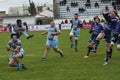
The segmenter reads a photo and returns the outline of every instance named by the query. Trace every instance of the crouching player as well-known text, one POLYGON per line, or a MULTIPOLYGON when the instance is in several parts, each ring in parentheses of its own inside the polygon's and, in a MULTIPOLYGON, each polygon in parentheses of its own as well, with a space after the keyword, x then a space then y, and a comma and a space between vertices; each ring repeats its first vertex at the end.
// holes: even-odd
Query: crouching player
POLYGON ((63 53, 58 47, 58 35, 62 32, 56 27, 54 22, 51 22, 50 25, 50 29, 49 27, 47 31, 42 33, 42 35, 47 34, 48 34, 46 44, 46 48, 42 59, 45 60, 46 60, 48 53, 51 47, 53 48, 55 52, 59 53, 61 57, 63 57, 63 53))
POLYGON ((95 22, 90 31, 90 33, 92 33, 91 37, 88 44, 88 49, 87 54, 83 57, 85 58, 89 58, 90 52, 94 52, 94 54, 95 56, 97 52, 97 48, 99 44, 99 41, 97 40, 96 39, 100 32, 101 33, 103 31, 103 27, 100 23, 100 20, 98 16, 97 16, 93 18, 95 19, 94 20, 95 22), (93 47, 94 47, 94 48, 93 49, 93 47))
POLYGON ((6 47, 7 49, 7 51, 12 51, 12 52, 9 59, 9 66, 12 67, 16 67, 19 69, 17 70, 25 69, 27 68, 23 65, 25 64, 20 64, 20 59, 23 58, 24 54, 24 51, 22 47, 21 42, 18 38, 17 40, 17 35, 15 34, 11 34, 11 39, 6 47))

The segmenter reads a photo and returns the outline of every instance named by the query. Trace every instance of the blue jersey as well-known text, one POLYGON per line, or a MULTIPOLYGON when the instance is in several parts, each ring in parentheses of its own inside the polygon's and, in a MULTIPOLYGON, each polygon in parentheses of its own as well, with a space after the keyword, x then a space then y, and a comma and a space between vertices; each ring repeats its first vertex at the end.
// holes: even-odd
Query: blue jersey
POLYGON ((120 20, 119 23, 118 21, 114 30, 114 34, 118 34, 116 35, 120 34, 120 20))
POLYGON ((17 41, 13 42, 15 41, 10 40, 8 43, 8 44, 11 48, 16 49, 16 47, 20 47, 19 51, 18 51, 14 53, 17 53, 21 51, 24 51, 22 47, 21 42, 18 38, 17 41))
POLYGON ((58 38, 58 36, 56 35, 50 34, 53 32, 57 32, 59 29, 56 27, 50 27, 49 29, 48 27, 48 31, 47 29, 48 34, 47 38, 50 40, 57 40, 58 38))
POLYGON ((80 29, 80 28, 82 25, 82 21, 78 19, 74 19, 72 20, 72 24, 71 28, 75 30, 80 29))
POLYGON ((97 24, 96 22, 92 27, 90 31, 91 32, 94 34, 99 34, 102 30, 103 32, 103 26, 99 23, 97 24))
POLYGON ((114 30, 116 26, 118 19, 116 18, 112 18, 108 12, 107 14, 103 14, 103 16, 107 22, 106 23, 105 28, 105 32, 114 30))
POLYGON ((12 25, 11 24, 12 29, 12 33, 19 33, 19 31, 17 29, 22 27, 23 26, 19 26, 16 24, 12 25))

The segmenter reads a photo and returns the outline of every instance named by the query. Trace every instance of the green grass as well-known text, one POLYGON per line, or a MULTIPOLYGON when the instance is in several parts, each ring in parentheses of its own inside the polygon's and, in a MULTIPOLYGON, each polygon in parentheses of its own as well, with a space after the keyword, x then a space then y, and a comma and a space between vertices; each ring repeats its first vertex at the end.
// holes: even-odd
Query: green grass
POLYGON ((34 38, 28 39, 30 40, 24 39, 26 38, 22 36, 21 38, 24 50, 25 50, 25 57, 20 61, 25 64, 28 69, 20 72, 17 71, 16 68, 10 68, 8 65, 8 58, 10 54, 10 52, 7 52, 5 48, 5 47, 8 42, 10 33, 0 33, 0 80, 119 80, 120 78, 120 52, 116 50, 116 46, 115 48, 114 46, 113 57, 109 65, 105 66, 101 65, 104 63, 105 53, 105 42, 103 41, 102 40, 98 49, 98 56, 94 57, 92 53, 91 54, 89 59, 83 59, 83 56, 86 54, 87 50, 87 43, 90 36, 88 33, 88 30, 81 30, 81 34, 79 38, 79 49, 77 53, 73 50, 75 49, 70 48, 69 35, 69 30, 63 30, 61 35, 59 37, 59 47, 64 53, 64 58, 62 58, 56 53, 51 49, 46 61, 42 61, 41 59, 43 55, 45 47, 46 40, 46 36, 41 36, 41 31, 39 32, 29 32, 30 34, 34 34, 34 38))

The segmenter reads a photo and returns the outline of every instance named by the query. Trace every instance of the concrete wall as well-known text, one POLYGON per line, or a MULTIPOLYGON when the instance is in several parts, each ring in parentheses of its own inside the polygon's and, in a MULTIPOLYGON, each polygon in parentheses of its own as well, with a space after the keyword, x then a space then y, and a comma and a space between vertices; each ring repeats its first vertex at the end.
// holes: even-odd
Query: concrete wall
POLYGON ((35 24, 35 20, 36 21, 34 16, 30 16, 22 17, 17 16, 15 17, 4 17, 3 20, 3 24, 15 24, 17 19, 21 19, 23 23, 24 22, 27 22, 27 24, 35 24))

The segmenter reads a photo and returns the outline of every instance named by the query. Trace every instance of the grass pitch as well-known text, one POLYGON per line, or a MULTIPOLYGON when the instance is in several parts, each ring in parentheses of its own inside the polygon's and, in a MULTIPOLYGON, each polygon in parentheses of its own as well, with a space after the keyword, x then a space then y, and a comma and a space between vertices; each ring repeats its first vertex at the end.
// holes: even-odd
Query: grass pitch
POLYGON ((91 52, 89 59, 83 59, 83 56, 86 54, 87 50, 87 43, 90 36, 91 35, 87 32, 89 31, 85 29, 86 30, 81 30, 81 34, 79 38, 78 52, 76 53, 74 50, 74 48, 70 48, 69 35, 70 30, 62 30, 61 36, 60 34, 59 37, 59 47, 64 53, 64 58, 61 58, 59 54, 56 53, 51 49, 48 56, 46 61, 42 61, 42 57, 45 49, 46 37, 46 36, 41 35, 41 31, 37 32, 29 32, 29 34, 33 34, 34 36, 34 37, 28 40, 23 36, 21 36, 22 44, 25 51, 25 56, 21 61, 21 63, 24 63, 28 69, 23 71, 17 71, 16 68, 12 68, 8 66, 8 58, 10 54, 11 53, 6 51, 5 47, 8 42, 10 34, 8 33, 0 33, 0 80, 119 80, 120 78, 120 52, 118 51, 117 50, 115 45, 113 52, 113 57, 111 61, 108 66, 103 66, 105 55, 105 42, 103 41, 101 41, 98 49, 98 54, 95 58, 91 52))

